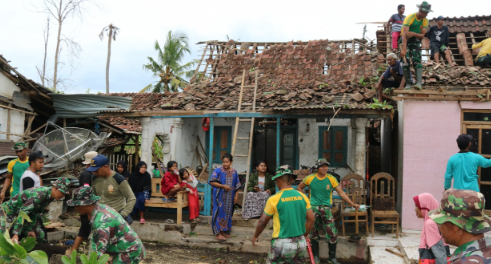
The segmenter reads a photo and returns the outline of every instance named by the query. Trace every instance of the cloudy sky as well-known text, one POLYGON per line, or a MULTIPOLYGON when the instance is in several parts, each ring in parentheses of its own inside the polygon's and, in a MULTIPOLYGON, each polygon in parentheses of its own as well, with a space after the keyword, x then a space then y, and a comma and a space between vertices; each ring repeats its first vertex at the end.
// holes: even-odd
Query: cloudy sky
MULTIPOLYGON (((142 65, 147 62, 147 56, 155 57, 156 53, 153 48, 155 40, 164 43, 168 30, 185 32, 189 37, 192 54, 186 57, 186 61, 199 58, 201 48, 194 43, 206 40, 226 40, 226 35, 233 39, 251 42, 281 42, 293 40, 334 39, 349 39, 362 37, 364 27, 357 22, 375 22, 386 21, 397 9, 398 1, 364 0, 351 1, 275 0, 224 1, 220 0, 196 1, 181 0, 177 1, 159 0, 99 0, 101 8, 90 7, 82 22, 78 19, 68 19, 62 32, 77 41, 82 46, 82 53, 72 69, 66 61, 61 73, 63 77, 71 80, 71 87, 65 93, 85 93, 89 88, 91 93, 105 90, 105 73, 107 50, 107 38, 102 42, 98 36, 103 27, 112 23, 121 29, 117 41, 113 42, 110 73, 110 92, 137 92, 147 85, 155 81, 150 73, 143 70, 142 65)), ((42 0, 0 0, 0 53, 25 76, 39 82, 36 66, 42 66, 44 45, 43 35, 47 14, 35 12, 35 6, 42 7, 42 0)), ((459 16, 489 15, 491 4, 489 0, 472 1, 472 5, 463 5, 455 0, 437 1, 430 1, 435 12, 429 14, 429 19, 439 15, 454 17, 459 16)), ((48 59, 48 72, 52 77, 57 24, 51 19, 48 59)), ((399 2, 406 5, 406 15, 416 11, 416 6, 420 1, 407 0, 399 2)), ((377 25, 368 25, 367 37, 374 40, 377 25)))

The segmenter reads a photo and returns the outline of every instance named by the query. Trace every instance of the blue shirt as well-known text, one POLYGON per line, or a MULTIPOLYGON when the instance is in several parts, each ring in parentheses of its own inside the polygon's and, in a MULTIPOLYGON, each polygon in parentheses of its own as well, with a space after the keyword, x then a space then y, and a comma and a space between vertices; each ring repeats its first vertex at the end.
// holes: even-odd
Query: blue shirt
POLYGON ((454 179, 453 188, 456 189, 462 189, 473 190, 477 192, 480 192, 478 181, 479 177, 477 174, 478 167, 486 168, 491 167, 491 159, 487 159, 480 155, 472 152, 461 152, 451 156, 447 164, 447 167, 445 175, 445 183, 444 188, 447 189, 451 188, 452 178, 454 179))
POLYGON ((393 69, 393 73, 394 72, 398 75, 402 76, 403 75, 403 71, 402 66, 399 60, 396 60, 394 66, 389 66, 385 72, 384 73, 384 79, 388 79, 392 76, 390 72, 390 69, 393 69))

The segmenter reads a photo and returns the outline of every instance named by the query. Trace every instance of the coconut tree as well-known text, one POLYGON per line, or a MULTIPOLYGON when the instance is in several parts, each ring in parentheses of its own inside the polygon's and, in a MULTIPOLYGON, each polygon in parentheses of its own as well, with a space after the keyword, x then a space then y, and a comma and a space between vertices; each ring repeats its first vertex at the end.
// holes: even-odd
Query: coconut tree
POLYGON ((102 42, 105 34, 107 34, 108 38, 108 53, 107 57, 106 74, 106 93, 109 93, 109 72, 110 62, 111 50, 112 40, 116 41, 116 37, 119 32, 120 29, 112 24, 108 26, 104 27, 99 36, 102 42))
POLYGON ((190 83, 184 78, 191 78, 194 72, 191 70, 195 62, 190 62, 182 64, 185 54, 191 54, 188 43, 188 38, 185 33, 179 32, 171 33, 173 32, 169 30, 166 41, 162 48, 157 40, 154 47, 158 54, 157 58, 148 57, 149 63, 142 65, 144 69, 153 73, 153 76, 160 78, 156 82, 145 87, 139 92, 152 92, 157 93, 169 91, 175 92, 185 87, 190 83))

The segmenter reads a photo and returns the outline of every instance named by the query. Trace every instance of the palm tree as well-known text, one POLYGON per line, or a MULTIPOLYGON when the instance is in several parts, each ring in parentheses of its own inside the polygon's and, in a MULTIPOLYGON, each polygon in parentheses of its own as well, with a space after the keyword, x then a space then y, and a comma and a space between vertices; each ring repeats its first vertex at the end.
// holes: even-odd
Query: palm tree
POLYGON ((158 93, 168 91, 177 92, 179 88, 184 88, 190 83, 185 78, 191 78, 194 72, 190 69, 194 66, 194 62, 189 62, 182 65, 181 61, 187 53, 191 54, 188 43, 188 38, 185 33, 169 31, 167 37, 165 44, 162 49, 158 41, 155 42, 155 50, 159 53, 156 61, 152 57, 148 57, 149 63, 142 65, 144 69, 152 72, 154 77, 158 77, 160 79, 154 84, 150 84, 141 90, 140 92, 151 92, 158 93))
POLYGON ((108 26, 104 27, 99 36, 101 40, 102 41, 104 37, 104 33, 107 33, 108 39, 108 53, 107 57, 106 74, 106 93, 109 93, 109 70, 110 64, 111 48, 112 40, 116 41, 116 36, 119 32, 120 29, 112 24, 108 26))

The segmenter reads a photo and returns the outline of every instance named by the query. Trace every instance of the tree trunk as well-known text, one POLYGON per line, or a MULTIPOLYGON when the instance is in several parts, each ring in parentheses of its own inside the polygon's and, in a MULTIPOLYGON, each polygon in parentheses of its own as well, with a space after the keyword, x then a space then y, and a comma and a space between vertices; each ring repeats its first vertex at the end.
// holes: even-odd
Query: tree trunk
POLYGON ((108 50, 107 60, 106 71, 106 94, 110 93, 109 92, 109 72, 110 62, 111 50, 111 46, 113 34, 113 26, 111 23, 109 26, 109 31, 108 50))
MULTIPOLYGON (((62 18, 60 13, 58 13, 58 22, 59 24, 57 38, 55 54, 54 71, 53 86, 53 90, 56 91, 57 81, 57 74, 59 54, 60 43, 61 39, 60 40, 61 35, 62 21, 63 23, 62 18)), ((60 1, 60 7, 61 7, 61 0, 60 1)), ((59 12, 61 12, 61 8, 59 10, 59 12)))

